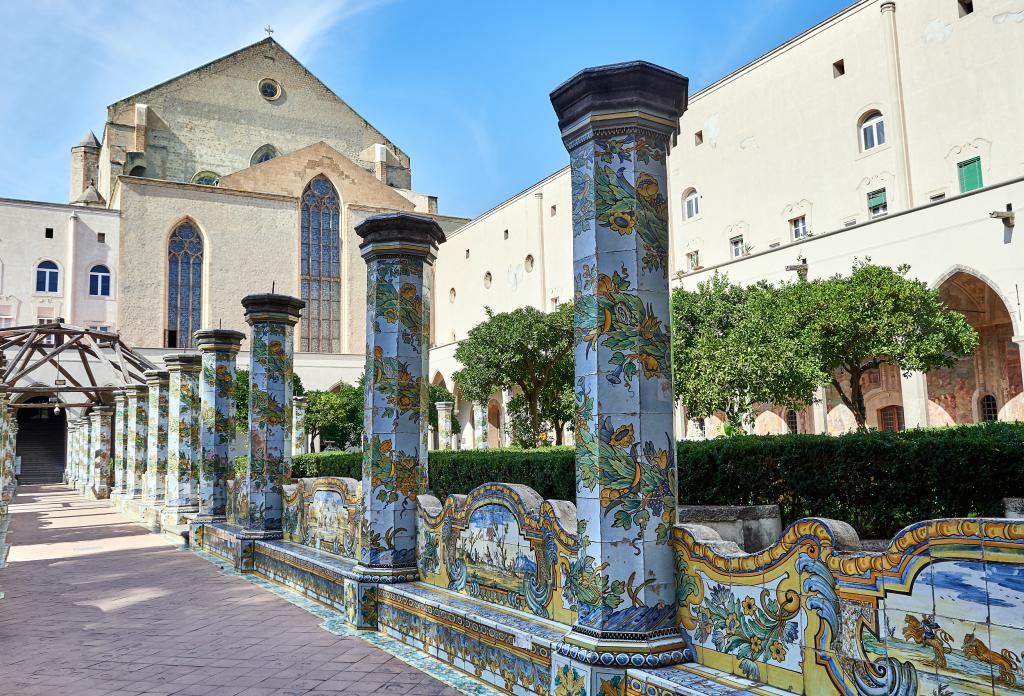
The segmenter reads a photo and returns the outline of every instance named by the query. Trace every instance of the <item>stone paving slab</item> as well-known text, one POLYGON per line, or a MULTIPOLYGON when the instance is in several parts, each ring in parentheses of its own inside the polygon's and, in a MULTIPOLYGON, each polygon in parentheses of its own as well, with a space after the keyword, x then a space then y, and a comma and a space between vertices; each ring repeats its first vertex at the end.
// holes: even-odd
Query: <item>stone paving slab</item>
POLYGON ((322 694, 392 694, 414 696, 453 696, 459 692, 362 639, 323 631, 318 617, 252 583, 220 572, 217 566, 191 554, 176 550, 168 539, 150 533, 121 516, 106 501, 89 501, 61 485, 21 486, 10 508, 9 556, 0 578, 0 693, 16 695, 129 696, 160 694, 235 696, 322 694))

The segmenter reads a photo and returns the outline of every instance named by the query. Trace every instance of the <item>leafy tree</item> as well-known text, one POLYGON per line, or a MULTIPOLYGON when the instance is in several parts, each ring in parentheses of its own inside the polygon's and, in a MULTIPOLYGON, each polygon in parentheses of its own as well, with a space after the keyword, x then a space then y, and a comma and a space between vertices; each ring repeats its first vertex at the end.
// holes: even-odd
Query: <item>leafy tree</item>
POLYGON ((454 374, 455 383, 463 397, 485 403, 494 391, 518 387, 525 400, 530 443, 536 444, 543 430, 543 412, 552 412, 552 403, 561 399, 566 384, 571 386, 573 373, 573 305, 566 303, 553 313, 546 314, 532 307, 519 308, 510 312, 496 314, 486 307, 487 320, 471 329, 467 338, 459 344, 454 355, 465 367, 454 374))
MULTIPOLYGON (((236 371, 235 388, 235 399, 237 427, 243 432, 248 430, 249 398, 249 380, 250 374, 248 370, 239 367, 236 371)), ((293 396, 300 396, 306 393, 299 374, 292 372, 292 380, 293 396)))
POLYGON ((549 391, 541 401, 541 419, 543 423, 550 424, 555 434, 555 445, 563 445, 563 433, 567 425, 571 430, 577 405, 573 388, 574 371, 567 376, 554 381, 549 391))
POLYGON ((923 282, 907 277, 909 266, 903 265, 895 269, 871 264, 868 260, 855 262, 850 277, 838 276, 803 284, 794 307, 804 318, 804 338, 819 362, 818 369, 827 376, 844 404, 853 412, 859 432, 866 430, 866 412, 861 377, 866 371, 877 368, 884 362, 898 366, 902 372, 925 371, 954 365, 958 359, 973 352, 979 338, 963 315, 946 307, 940 299, 938 290, 929 288, 923 282))
POLYGON ((765 283, 744 287, 729 283, 726 277, 716 274, 693 291, 677 288, 672 297, 672 345, 674 388, 676 395, 692 417, 702 418, 724 411, 728 432, 740 432, 749 422, 753 407, 756 403, 775 403, 799 410, 812 402, 815 389, 826 382, 808 346, 802 342, 800 316, 789 309, 795 296, 801 292, 800 284, 775 287, 765 283))
POLYGON ((311 391, 306 394, 307 400, 304 421, 308 437, 312 439, 319 437, 322 449, 323 443, 330 442, 342 450, 356 446, 360 443, 363 430, 363 414, 364 398, 362 390, 357 386, 342 383, 336 391, 311 391))

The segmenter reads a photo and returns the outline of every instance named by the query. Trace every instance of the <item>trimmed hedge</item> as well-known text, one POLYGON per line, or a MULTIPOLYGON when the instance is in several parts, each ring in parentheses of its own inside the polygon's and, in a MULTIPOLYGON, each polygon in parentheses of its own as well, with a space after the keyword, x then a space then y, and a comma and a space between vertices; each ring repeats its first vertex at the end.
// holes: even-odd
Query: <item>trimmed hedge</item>
MULTIPOLYGON (((841 436, 813 435, 749 436, 678 442, 679 498, 684 505, 778 504, 785 524, 809 515, 849 521, 863 538, 889 538, 910 523, 937 517, 1002 516, 1004 497, 1024 497, 1024 424, 1003 422, 891 433, 854 433, 841 436)), ((536 449, 436 450, 429 452, 430 491, 442 501, 448 494, 464 494, 487 482, 525 483, 547 499, 575 500, 575 468, 573 447, 549 447, 536 449)), ((361 479, 362 453, 333 451, 295 456, 292 469, 293 477, 343 476, 361 479)), ((235 461, 244 473, 245 457, 235 461)))
MULTIPOLYGON (((452 494, 465 494, 481 484, 492 482, 508 482, 528 485, 545 498, 575 500, 574 447, 546 447, 529 450, 522 450, 509 448, 480 450, 434 450, 429 453, 429 476, 431 491, 441 500, 452 494)), ((331 452, 326 452, 298 455, 293 458, 292 473, 293 478, 333 476, 344 476, 360 480, 362 456, 360 452, 331 452)))
POLYGON ((361 479, 362 452, 327 451, 323 452, 303 454, 294 456, 292 462, 292 478, 343 477, 353 478, 357 480, 361 479))
POLYGON ((891 433, 877 432, 847 434, 842 436, 812 435, 749 436, 679 443, 679 498, 686 504, 779 504, 784 524, 809 515, 848 521, 863 538, 889 538, 911 522, 941 517, 1003 516, 1003 498, 1024 494, 1024 424, 1001 422, 891 433))

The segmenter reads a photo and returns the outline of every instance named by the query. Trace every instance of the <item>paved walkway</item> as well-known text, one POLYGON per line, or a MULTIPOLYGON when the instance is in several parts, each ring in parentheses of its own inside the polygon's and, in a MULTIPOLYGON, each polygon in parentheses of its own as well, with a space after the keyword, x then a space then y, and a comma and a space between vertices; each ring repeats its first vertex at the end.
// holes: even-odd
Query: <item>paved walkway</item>
POLYGON ((335 635, 319 628, 319 618, 240 578, 221 575, 218 567, 133 524, 105 502, 85 500, 61 485, 22 486, 12 506, 8 564, 0 574, 0 686, 0 694, 58 696, 167 694, 216 696, 325 693, 367 694, 452 695, 459 693, 360 638, 335 635))

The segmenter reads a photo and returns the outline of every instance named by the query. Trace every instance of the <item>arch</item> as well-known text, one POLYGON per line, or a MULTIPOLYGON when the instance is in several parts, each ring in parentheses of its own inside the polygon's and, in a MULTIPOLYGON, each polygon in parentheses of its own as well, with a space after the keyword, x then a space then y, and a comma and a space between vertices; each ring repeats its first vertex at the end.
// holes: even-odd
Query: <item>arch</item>
POLYGON ((885 120, 882 111, 877 108, 872 108, 861 115, 858 121, 858 129, 860 149, 863 153, 883 145, 888 141, 885 129, 885 120))
POLYGON ((37 262, 35 266, 35 292, 39 293, 56 294, 60 292, 60 268, 55 261, 48 259, 44 259, 37 262))
POLYGON ((250 159, 250 166, 254 166, 266 162, 279 156, 279 152, 276 147, 270 144, 264 144, 255 150, 250 159))
POLYGON ((696 188, 690 187, 685 189, 682 195, 683 217, 685 221, 700 216, 700 195, 696 188))
POLYGON ((431 381, 431 384, 437 386, 443 386, 446 390, 448 389, 446 381, 444 377, 440 371, 436 371, 431 381))
POLYGON ((491 449, 501 447, 502 417, 502 411, 501 406, 497 399, 492 399, 488 400, 487 411, 487 447, 491 449))
POLYGON ((138 177, 145 177, 147 172, 146 166, 142 165, 136 165, 129 170, 129 176, 138 177))
POLYGON ((300 278, 301 298, 307 302, 301 321, 300 350, 308 352, 340 353, 341 300, 340 261, 341 252, 340 219, 341 202, 337 190, 325 174, 319 173, 307 183, 300 198, 300 278))
POLYGON ((198 225, 190 218, 184 218, 173 227, 167 242, 167 305, 165 346, 175 348, 192 348, 194 339, 193 333, 201 327, 203 275, 203 263, 206 246, 198 225))
POLYGON ((982 281, 999 297, 1009 314, 1015 335, 1021 335, 1024 331, 1021 325, 1019 316, 1011 309, 1014 305, 1010 300, 1008 295, 990 277, 973 267, 960 264, 952 264, 929 285, 933 289, 939 289, 955 276, 961 273, 975 277, 982 281))
POLYGON ((928 407, 930 419, 934 416, 935 424, 957 424, 977 422, 990 419, 993 411, 1011 419, 1024 401, 1024 381, 1021 370, 1021 354, 1019 345, 1012 340, 1017 334, 1017 317, 1010 309, 1011 305, 999 288, 982 274, 961 265, 954 265, 941 274, 933 285, 948 308, 961 313, 978 334, 978 343, 973 354, 960 359, 952 366, 931 371, 927 376, 928 407))
POLYGON ((90 268, 89 275, 89 296, 108 297, 111 295, 111 281, 112 275, 108 267, 104 264, 95 264, 90 268))
POLYGON ((999 410, 996 398, 991 394, 985 394, 980 398, 978 407, 979 411, 979 420, 986 422, 998 420, 999 410))
POLYGON ((793 409, 788 409, 785 414, 785 418, 787 429, 790 434, 795 434, 799 432, 799 420, 797 412, 793 409))
POLYGON ((221 175, 215 172, 208 170, 203 170, 196 173, 191 179, 191 183, 200 185, 217 186, 221 175))

